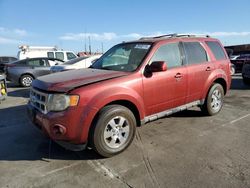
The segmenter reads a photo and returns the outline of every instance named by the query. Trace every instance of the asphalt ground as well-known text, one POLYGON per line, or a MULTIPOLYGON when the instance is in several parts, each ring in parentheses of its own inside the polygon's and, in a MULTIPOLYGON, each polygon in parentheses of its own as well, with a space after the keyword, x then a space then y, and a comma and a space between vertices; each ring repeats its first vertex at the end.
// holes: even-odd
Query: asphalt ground
POLYGON ((186 187, 198 187, 243 188, 250 187, 250 87, 243 84, 241 75, 233 76, 231 89, 225 99, 224 107, 218 115, 211 117, 203 116, 197 107, 147 124, 137 129, 136 137, 130 147, 124 152, 111 158, 103 159, 90 149, 79 152, 67 151, 47 138, 37 129, 31 125, 26 115, 26 105, 29 93, 28 89, 19 87, 8 82, 9 94, 6 100, 0 103, 0 187, 66 187, 150 187, 186 187))

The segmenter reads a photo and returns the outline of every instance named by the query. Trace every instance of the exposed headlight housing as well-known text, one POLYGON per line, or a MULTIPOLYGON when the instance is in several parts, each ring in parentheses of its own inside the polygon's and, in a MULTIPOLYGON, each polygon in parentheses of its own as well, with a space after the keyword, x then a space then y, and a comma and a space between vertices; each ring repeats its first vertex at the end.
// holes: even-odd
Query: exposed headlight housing
POLYGON ((77 95, 73 95, 57 94, 49 94, 48 101, 48 107, 47 105, 48 111, 62 111, 66 109, 70 106, 75 106, 77 105, 79 100, 79 96, 77 95))

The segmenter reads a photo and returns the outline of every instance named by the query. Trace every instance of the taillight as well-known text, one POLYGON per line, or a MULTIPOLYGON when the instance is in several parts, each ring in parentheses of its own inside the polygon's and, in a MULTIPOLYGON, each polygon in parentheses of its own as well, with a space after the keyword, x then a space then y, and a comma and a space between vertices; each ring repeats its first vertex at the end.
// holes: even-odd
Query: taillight
POLYGON ((9 67, 13 67, 17 65, 15 64, 8 64, 4 65, 8 68, 9 67))

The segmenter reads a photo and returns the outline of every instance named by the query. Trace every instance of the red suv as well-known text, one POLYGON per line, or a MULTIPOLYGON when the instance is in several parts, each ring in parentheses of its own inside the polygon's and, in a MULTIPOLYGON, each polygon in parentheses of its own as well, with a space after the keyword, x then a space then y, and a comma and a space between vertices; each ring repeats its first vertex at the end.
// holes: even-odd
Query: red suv
POLYGON ((52 139, 66 148, 73 150, 83 150, 87 145, 95 149, 101 156, 108 157, 120 153, 128 147, 134 138, 137 126, 194 106, 199 106, 207 115, 215 115, 222 109, 224 96, 227 92, 231 84, 230 67, 230 62, 224 49, 219 41, 208 36, 202 37, 190 35, 182 35, 173 34, 161 36, 144 38, 135 41, 122 43, 113 47, 108 51, 88 69, 83 69, 63 72, 40 77, 32 82, 28 107, 29 116, 37 127, 41 128, 52 139))

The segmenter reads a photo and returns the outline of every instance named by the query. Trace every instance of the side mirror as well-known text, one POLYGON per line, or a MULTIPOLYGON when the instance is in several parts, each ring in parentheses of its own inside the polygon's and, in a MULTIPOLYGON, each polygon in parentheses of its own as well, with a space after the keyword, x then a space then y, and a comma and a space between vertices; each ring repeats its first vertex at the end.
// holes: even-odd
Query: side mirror
POLYGON ((152 62, 149 66, 148 69, 151 73, 154 72, 159 72, 166 71, 167 69, 167 65, 165 61, 156 61, 152 62))

